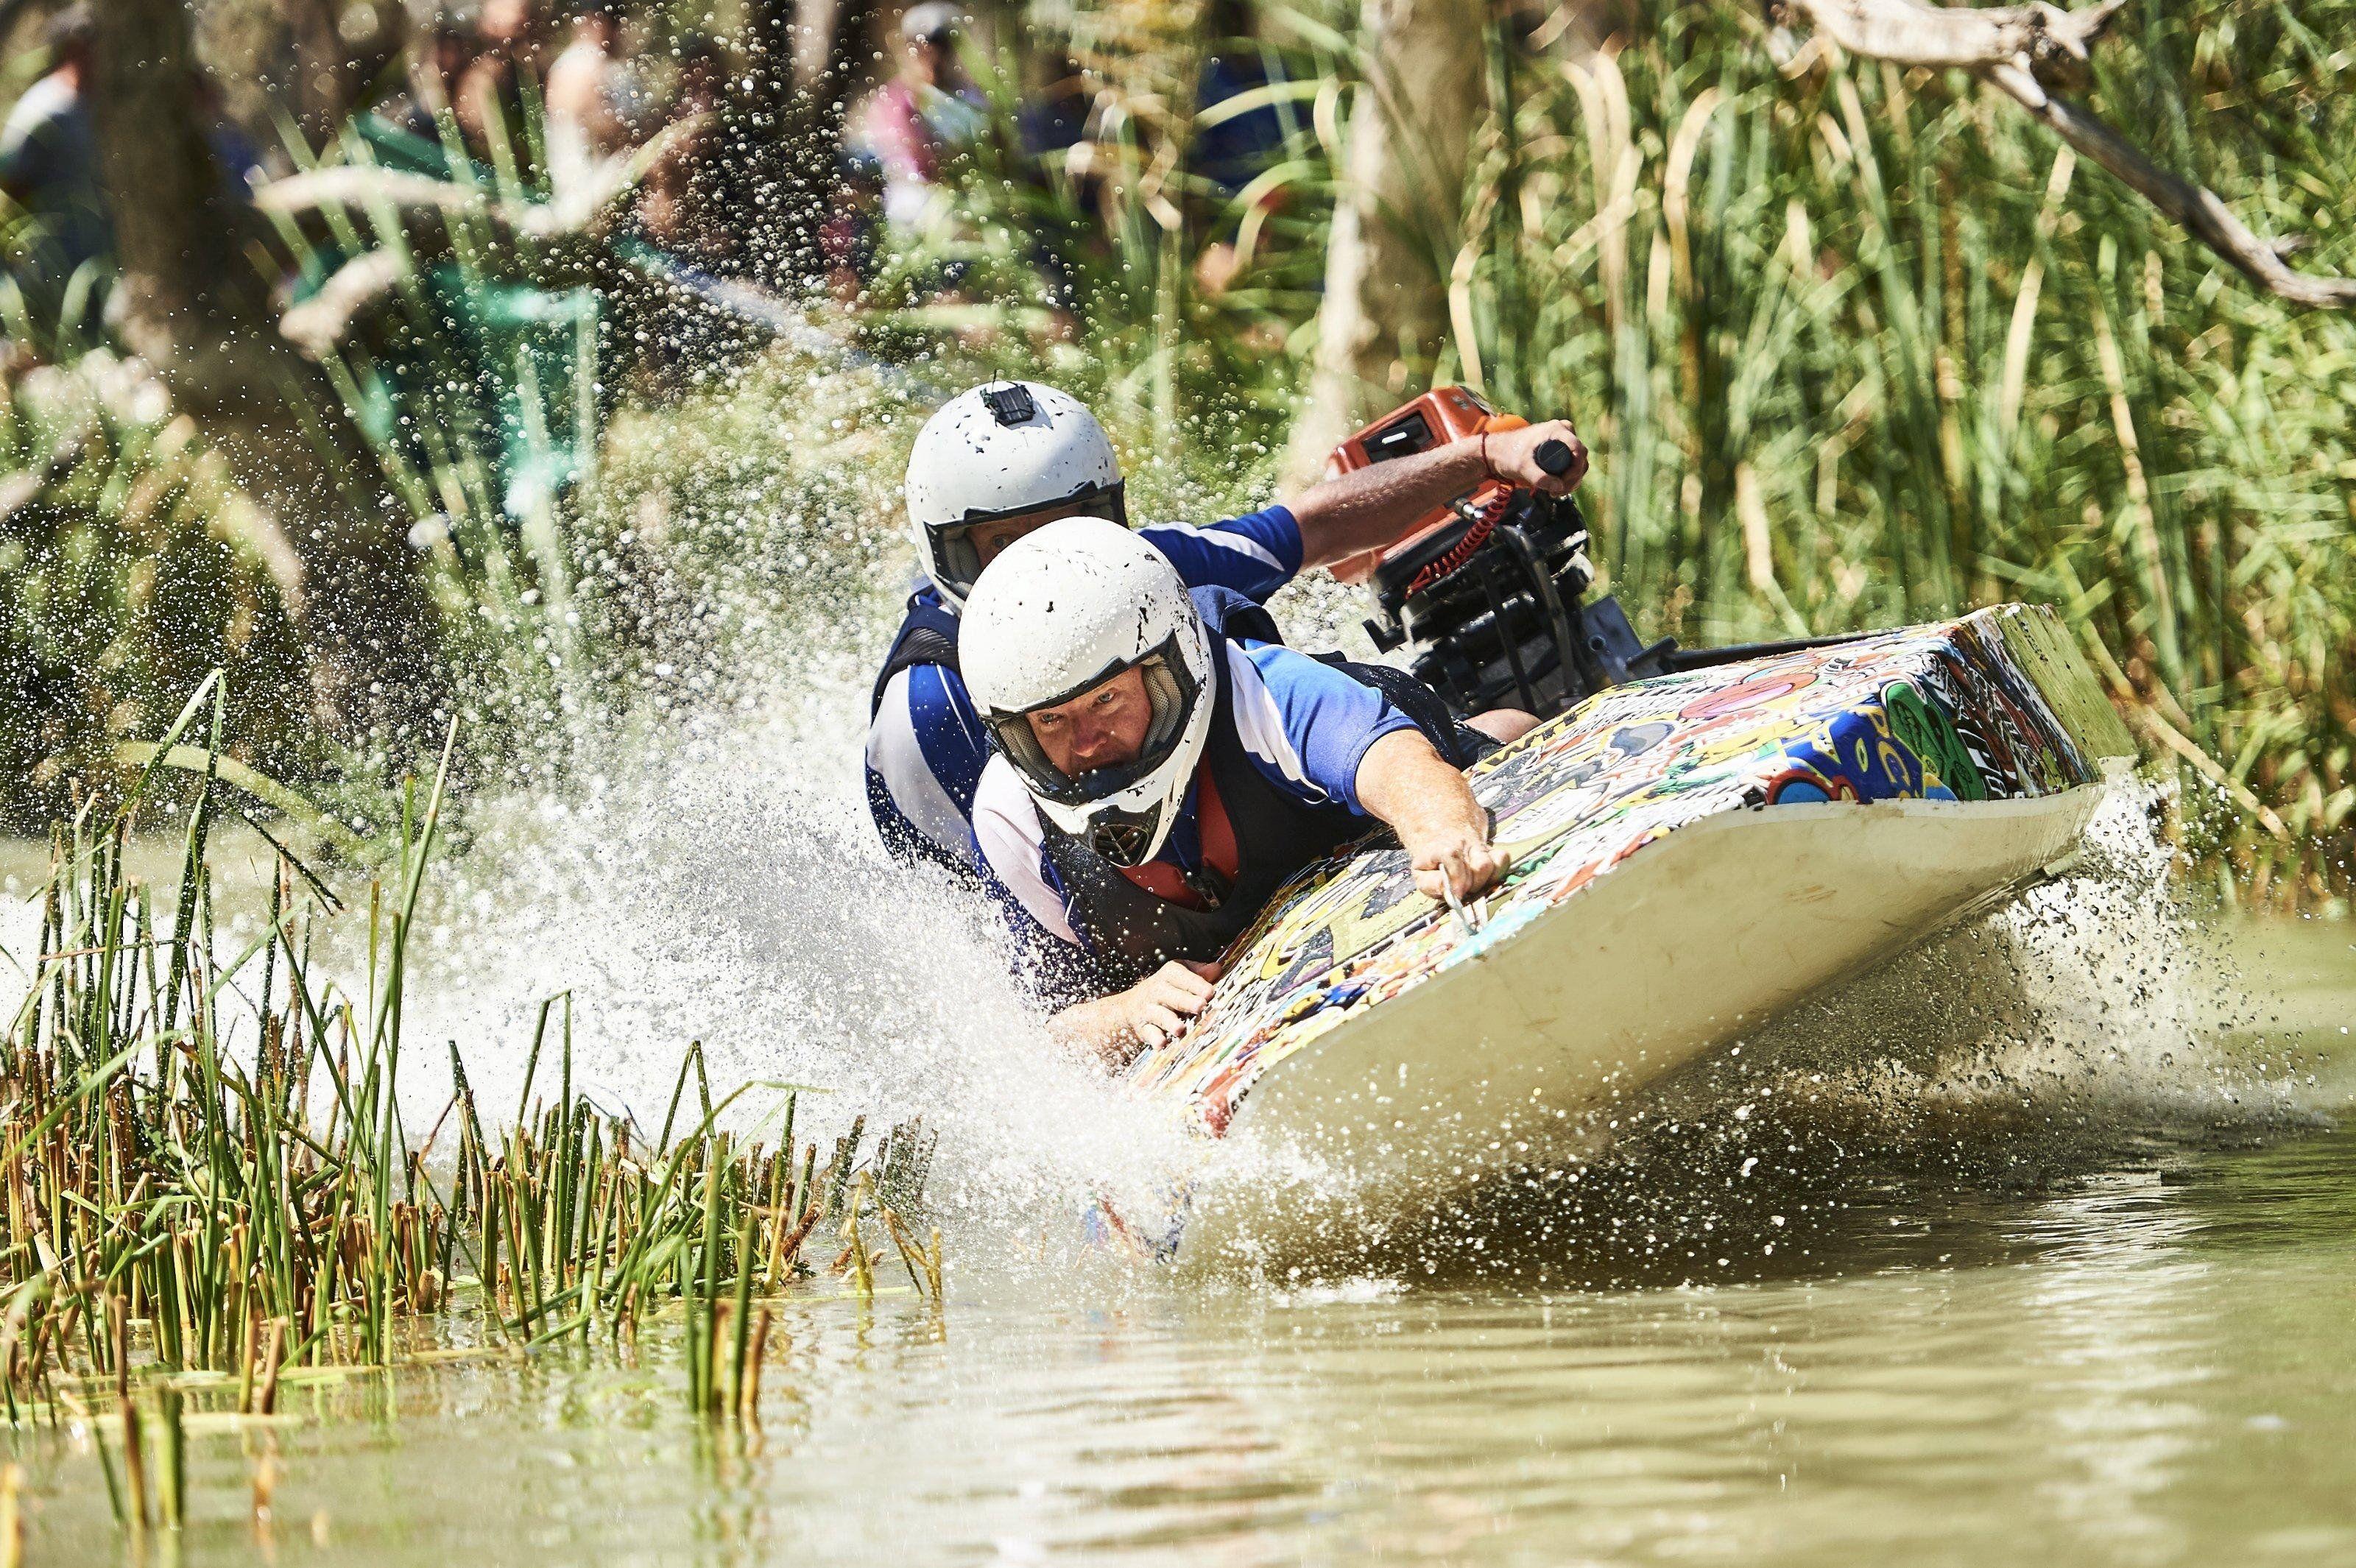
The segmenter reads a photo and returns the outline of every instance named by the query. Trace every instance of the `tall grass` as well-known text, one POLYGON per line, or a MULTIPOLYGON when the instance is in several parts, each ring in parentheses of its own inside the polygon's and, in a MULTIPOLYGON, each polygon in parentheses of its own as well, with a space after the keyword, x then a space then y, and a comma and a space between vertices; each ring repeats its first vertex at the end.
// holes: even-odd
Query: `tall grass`
MULTIPOLYGON (((279 570, 260 545, 254 508, 145 368, 102 347, 66 362, 0 368, 0 832, 38 832, 70 814, 75 784, 113 773, 115 749, 129 736, 153 734, 213 666, 227 667, 238 683, 223 743, 239 759, 276 773, 305 749, 305 677, 279 570)), ((17 318, 23 296, 0 280, 0 318, 17 318)))
MULTIPOLYGON (((111 1392, 122 1410, 126 1463, 136 1470, 145 1393, 168 1435, 184 1398, 267 1413, 282 1382, 310 1368, 392 1364, 421 1347, 453 1312, 519 1353, 562 1342, 629 1339, 670 1307, 684 1316, 691 1408, 745 1415, 756 1403, 766 1299, 809 1271, 802 1247, 823 1220, 841 1221, 850 1243, 837 1265, 863 1295, 874 1290, 878 1227, 901 1249, 912 1287, 937 1301, 943 1282, 938 1235, 919 1247, 901 1212, 918 1203, 931 1145, 918 1128, 896 1129, 862 1159, 863 1122, 830 1147, 795 1144, 793 1093, 744 1132, 719 1125, 753 1085, 714 1099, 699 1049, 688 1050, 661 1130, 654 1138, 579 1093, 569 1001, 541 1007, 517 1106, 503 1119, 479 1104, 454 1043, 451 1099, 429 1126, 410 1126, 402 1111, 411 933, 444 810, 444 779, 411 788, 397 863, 368 890, 364 963, 349 987, 324 974, 314 927, 334 903, 299 861, 282 856, 260 935, 234 947, 219 920, 207 841, 231 801, 215 750, 199 751, 176 897, 168 906, 125 869, 131 824, 146 785, 184 734, 222 722, 217 682, 189 702, 123 807, 102 823, 87 809, 59 829, 25 990, 0 1045, 0 1403, 11 1422, 55 1421, 111 1392)), ((145 1482, 109 1473, 120 1512, 133 1524, 145 1517, 145 1482)))
MULTIPOLYGON (((2108 177, 1962 80, 1835 59, 1790 80, 1774 72, 1750 21, 1718 7, 1676 7, 1628 46, 1583 59, 1522 59, 1467 209, 1478 218, 1477 335, 1441 372, 1480 366, 1541 408, 1577 415, 1598 452, 1591 498, 1614 586, 1688 641, 1815 632, 1949 614, 1980 603, 2023 597, 2060 606, 2158 754, 2240 805, 2199 848, 2223 852, 2263 897, 2326 901, 2349 888, 2356 712, 2346 671, 2356 637, 2356 324, 2265 299, 2108 177)), ((2356 267, 2356 201, 2338 164, 2356 117, 2315 37, 2346 36, 2356 6, 2301 11, 2217 0, 2192 8, 2138 7, 2127 37, 2104 52, 2094 100, 2169 159, 2209 180, 2269 231, 2317 235, 2316 269, 2356 267)))
MULTIPOLYGON (((358 433, 413 546, 431 557, 450 662, 460 665, 478 741, 506 742, 577 699, 575 558, 566 537, 571 498, 594 487, 601 415, 601 304, 580 243, 525 240, 488 216, 544 208, 548 193, 516 165, 515 138, 492 103, 487 163, 472 156, 446 112, 435 144, 363 116, 321 149, 289 133, 287 148, 304 172, 330 168, 440 179, 454 198, 426 222, 383 193, 367 190, 296 213, 265 205, 299 309, 348 267, 384 264, 390 287, 345 327, 311 346, 341 407, 321 412, 358 433)), ((536 103, 527 101, 521 132, 530 146, 541 140, 536 103)))

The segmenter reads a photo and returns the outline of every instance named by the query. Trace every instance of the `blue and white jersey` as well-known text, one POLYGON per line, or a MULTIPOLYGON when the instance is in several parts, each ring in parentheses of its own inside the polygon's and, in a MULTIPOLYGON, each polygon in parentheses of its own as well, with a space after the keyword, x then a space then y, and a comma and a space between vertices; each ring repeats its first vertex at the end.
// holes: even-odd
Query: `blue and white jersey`
MULTIPOLYGON (((1264 781, 1303 806, 1341 805, 1371 822, 1357 795, 1357 772, 1367 750, 1386 734, 1418 728, 1412 719, 1378 691, 1330 665, 1280 645, 1237 640, 1220 642, 1237 738, 1264 781)), ((1045 933, 1079 947, 1064 890, 1046 856, 1042 816, 1012 763, 994 756, 982 772, 971 816, 984 865, 998 884, 1045 933)), ((1200 836, 1196 817, 1197 785, 1191 784, 1176 822, 1155 859, 1191 871, 1200 869, 1200 836)))
MULTIPOLYGON (((970 821, 975 794, 990 754, 985 731, 958 672, 939 665, 918 665, 897 672, 883 689, 865 741, 865 774, 871 813, 886 846, 899 853, 921 846, 953 866, 980 872, 982 861, 970 821)), ((1137 531, 1171 560, 1189 587, 1226 587, 1261 603, 1294 577, 1301 568, 1302 546, 1299 527, 1289 508, 1280 506, 1204 528, 1157 524, 1137 531)), ((940 598, 927 586, 911 603, 945 613, 940 598)))

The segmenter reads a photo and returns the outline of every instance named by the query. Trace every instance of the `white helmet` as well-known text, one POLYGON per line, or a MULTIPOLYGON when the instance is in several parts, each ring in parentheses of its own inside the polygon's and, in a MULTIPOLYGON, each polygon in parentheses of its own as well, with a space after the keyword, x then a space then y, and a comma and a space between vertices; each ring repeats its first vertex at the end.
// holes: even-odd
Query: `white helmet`
POLYGON ((1107 518, 1076 517, 1055 522, 1012 544, 983 573, 964 612, 958 642, 963 679, 994 740, 1052 823, 1119 866, 1136 866, 1151 858, 1166 839, 1205 746, 1215 701, 1210 638, 1183 581, 1167 559, 1144 539, 1107 518), (1133 667, 1143 672, 1152 713, 1141 750, 1134 761, 1071 776, 1058 769, 1039 744, 1027 716, 1034 710, 1060 705, 1133 667))
POLYGON ((1075 398, 1037 382, 983 383, 949 400, 923 425, 911 452, 905 485, 907 514, 919 559, 942 597, 954 607, 961 606, 981 569, 980 555, 967 535, 974 526, 1056 507, 1074 507, 1125 524, 1123 485, 1114 445, 1096 418, 1075 398))

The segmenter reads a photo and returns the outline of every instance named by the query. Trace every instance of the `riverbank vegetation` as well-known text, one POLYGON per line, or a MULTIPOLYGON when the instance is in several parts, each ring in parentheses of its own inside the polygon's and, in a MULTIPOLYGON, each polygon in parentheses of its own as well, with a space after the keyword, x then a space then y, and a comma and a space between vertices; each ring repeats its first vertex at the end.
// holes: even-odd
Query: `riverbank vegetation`
MULTIPOLYGON (((462 791, 534 757, 536 784, 585 714, 713 701, 745 619, 787 614, 856 643, 897 587, 893 489, 901 443, 937 391, 990 371, 1038 373, 1091 399, 1117 427, 1146 509, 1190 513, 1260 497, 1310 469, 1334 434, 1437 379, 1473 383, 1502 406, 1576 418, 1597 456, 1585 496, 1610 581, 1647 625, 1693 642, 1831 632, 2026 597, 2062 608, 2160 765, 2182 777, 2186 848, 2261 901, 2318 908, 2346 898, 2355 819, 2356 322, 2266 293, 1973 70, 1875 61, 1730 5, 1402 9, 1379 26, 1344 5, 1145 5, 1104 0, 1054 17, 986 6, 959 43, 969 115, 935 170, 923 223, 886 224, 853 146, 842 186, 723 215, 742 247, 658 243, 671 208, 633 204, 686 145, 707 149, 712 206, 758 187, 728 129, 789 101, 814 157, 857 139, 812 91, 893 72, 899 40, 866 5, 759 7, 744 33, 704 40, 664 9, 628 14, 648 72, 684 84, 710 43, 757 89, 650 134, 587 207, 550 201, 536 97, 470 155, 454 122, 430 175, 359 119, 306 114, 295 156, 256 201, 275 301, 262 312, 359 506, 327 533, 374 514, 423 587, 431 677, 401 677, 412 644, 324 653, 320 596, 378 556, 311 545, 288 488, 252 481, 256 448, 164 362, 123 412, 96 393, 143 349, 138 301, 87 357, 23 338, 5 382, 6 660, 28 717, 7 722, 8 821, 24 830, 63 816, 72 784, 123 785, 120 742, 152 738, 203 667, 241 665, 227 738, 235 755, 318 781, 384 847, 399 816, 385 781, 428 757, 449 713, 468 714, 462 791), (764 27, 823 11, 819 72, 790 85, 764 27)), ((2336 156, 2356 128, 2345 80, 2356 6, 2202 3, 2119 10, 2085 60, 2062 62, 2073 93, 2323 280, 2356 270, 2356 206, 2336 156)), ((146 25, 168 28, 177 6, 142 0, 146 25)))
POLYGON ((515 1105, 480 1104, 455 1041, 447 1046, 448 1098, 420 1122, 420 1048, 406 1036, 412 923, 441 829, 444 778, 404 785, 393 860, 348 911, 292 855, 282 855, 257 931, 223 919, 207 849, 215 825, 252 808, 210 747, 172 752, 183 734, 222 724, 215 677, 203 685, 116 811, 83 807, 57 830, 37 935, 0 1038, 0 1392, 11 1425, 92 1423, 116 1517, 134 1532, 182 1520, 188 1418, 272 1415, 282 1388, 347 1371, 469 1353, 517 1357, 573 1346, 634 1355, 642 1332, 682 1344, 686 1403, 711 1419, 756 1420, 774 1301, 827 1267, 863 1298, 886 1267, 936 1308, 945 1289, 941 1236, 916 1221, 931 1147, 918 1127, 796 1143, 794 1090, 750 1083, 716 1098, 697 1048, 689 1047, 662 1125, 652 1134, 581 1091, 569 999, 541 1006, 515 1105), (195 779, 177 890, 155 890, 125 871, 131 821, 176 753, 195 779), (328 971, 333 921, 365 921, 363 950, 348 977, 328 971))

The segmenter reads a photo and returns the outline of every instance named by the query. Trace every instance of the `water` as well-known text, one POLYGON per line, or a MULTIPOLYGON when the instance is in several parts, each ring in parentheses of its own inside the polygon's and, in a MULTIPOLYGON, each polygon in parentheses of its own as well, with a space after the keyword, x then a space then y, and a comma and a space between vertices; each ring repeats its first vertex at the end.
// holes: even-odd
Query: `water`
MULTIPOLYGON (((2146 1144, 2038 1191, 1957 1191, 1933 1175, 1843 1196, 1806 1265, 1725 1285, 1578 1291, 1470 1279, 1408 1285, 1366 1280, 1301 1293, 1022 1278, 974 1264, 939 1318, 909 1298, 815 1300, 789 1309, 758 1437, 698 1433, 680 1410, 679 1367, 650 1339, 643 1365, 466 1362, 327 1384, 289 1396, 290 1424, 198 1440, 185 1561, 250 1561, 256 1546, 248 1477, 262 1452, 282 1470, 265 1537, 277 1563, 740 1563, 884 1551, 924 1561, 1301 1562, 1419 1557, 1487 1563, 1699 1561, 2146 1563, 2356 1561, 2356 1135, 2330 1133, 2242 1148, 2197 1140, 2146 1144)), ((85 1444, 20 1438, 38 1491, 32 1562, 100 1562, 119 1550, 85 1444)))
MULTIPOLYGON (((826 837, 755 854, 776 825, 758 814, 702 856, 626 810, 597 842, 614 917, 532 962, 550 936, 488 944, 458 909, 498 861, 459 869, 442 977, 477 976, 435 1025, 506 1027, 503 1010, 568 964, 606 987, 684 964, 682 982, 633 997, 584 988, 584 1021, 632 1020, 600 1061, 618 1083, 665 1064, 659 1031, 704 1008, 746 1060, 856 1074, 863 1104, 920 1102, 944 1116, 952 1297, 942 1313, 902 1292, 863 1307, 824 1285, 784 1306, 757 1432, 701 1428, 686 1415, 676 1338, 651 1327, 640 1350, 486 1355, 464 1319, 438 1331, 458 1358, 290 1385, 274 1424, 197 1417, 183 1563, 732 1563, 886 1553, 920 1562, 1986 1563, 2356 1563, 2356 1133, 2330 1124, 2356 1097, 2356 930, 2323 924, 2243 924, 2202 939, 2169 923, 2148 878, 2067 889, 2002 928, 1895 970, 1800 1029, 1882 1029, 1894 1055, 1858 1082, 1740 1125, 1655 1130, 1579 1178, 1490 1194, 1364 1273, 1302 1287, 1178 1280, 1067 1253, 1056 1200, 1122 1159, 1150 1168, 1156 1150, 1088 1081, 1044 1067, 1017 1019, 962 1020, 894 984, 983 977, 958 941, 885 944, 853 909, 827 944, 802 941, 803 893, 754 899, 747 880, 838 853, 826 837), (719 888, 726 917, 665 937, 681 900, 719 888), (1892 1008, 1941 978, 1955 1016, 1892 1008), (255 1473, 274 1477, 267 1519, 254 1511, 255 1473), (871 1004, 892 1032, 855 1033, 871 1004)), ((90 1432, 20 1432, 34 1563, 123 1559, 90 1432)), ((1774 1072, 1807 1083, 1809 1061, 1785 1054, 1774 1072)))

